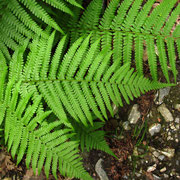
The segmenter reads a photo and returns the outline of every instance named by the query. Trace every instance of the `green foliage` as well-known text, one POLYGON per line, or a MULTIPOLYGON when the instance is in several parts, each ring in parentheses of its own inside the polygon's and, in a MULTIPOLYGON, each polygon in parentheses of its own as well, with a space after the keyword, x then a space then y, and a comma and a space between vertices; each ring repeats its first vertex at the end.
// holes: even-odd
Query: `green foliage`
POLYGON ((156 0, 149 0, 145 2, 142 0, 126 0, 122 1, 118 0, 111 0, 107 8, 103 12, 102 7, 103 0, 93 0, 82 15, 76 12, 76 18, 69 25, 71 33, 71 41, 74 42, 79 36, 92 33, 92 43, 100 37, 102 37, 100 47, 109 46, 109 51, 113 50, 113 59, 115 62, 118 58, 119 65, 129 62, 129 64, 135 64, 138 74, 143 75, 143 54, 145 53, 144 46, 146 45, 147 48, 148 62, 152 78, 157 81, 158 77, 157 73, 158 69, 157 64, 160 63, 161 69, 168 83, 170 82, 169 73, 168 71, 172 71, 175 83, 177 74, 176 67, 176 57, 174 44, 176 43, 179 54, 180 54, 179 45, 179 39, 180 35, 178 30, 179 28, 179 24, 176 28, 173 33, 171 31, 180 12, 180 5, 177 0, 165 0, 152 10, 152 6, 156 0), (165 49, 167 45, 167 54, 165 49), (168 65, 170 66, 170 70, 168 69, 168 65))
POLYGON ((46 24, 60 32, 64 33, 61 27, 61 24, 58 24, 57 21, 58 15, 61 11, 68 14, 72 17, 74 15, 71 9, 73 6, 81 8, 83 7, 74 0, 43 0, 39 1, 35 0, 11 0, 5 1, 7 0, 2 0, 0 3, 0 30, 1 34, 0 39, 3 43, 9 47, 14 50, 18 47, 18 44, 22 45, 25 38, 33 38, 35 34, 42 36, 48 36, 43 30, 43 26, 46 24))
POLYGON ((76 177, 82 179, 92 179, 83 167, 82 159, 79 154, 79 147, 82 151, 96 149, 104 151, 111 155, 115 156, 110 149, 104 138, 105 133, 102 129, 109 112, 113 117, 112 103, 122 107, 124 102, 129 104, 131 100, 150 90, 171 86, 169 75, 168 62, 176 80, 176 49, 175 42, 180 55, 178 25, 171 35, 171 31, 179 11, 179 4, 174 8, 176 0, 169 1, 165 0, 150 13, 154 0, 149 0, 144 4, 142 0, 125 0, 121 2, 117 0, 111 0, 109 6, 104 10, 102 0, 93 0, 82 14, 82 1, 68 0, 46 0, 38 1, 12 0, 8 1, 2 0, 0 4, 0 27, 1 35, 0 44, 0 124, 3 128, 5 142, 13 158, 17 155, 17 165, 25 156, 27 168, 31 165, 35 173, 37 167, 39 174, 43 165, 48 178, 50 170, 57 179, 57 169, 63 176, 76 177), (143 63, 144 43, 147 44, 148 63, 153 80, 145 78, 143 72, 143 63), (157 81, 157 60, 159 60, 162 71, 169 83, 161 83, 157 81), (134 63, 136 67, 136 71, 131 67, 134 63))

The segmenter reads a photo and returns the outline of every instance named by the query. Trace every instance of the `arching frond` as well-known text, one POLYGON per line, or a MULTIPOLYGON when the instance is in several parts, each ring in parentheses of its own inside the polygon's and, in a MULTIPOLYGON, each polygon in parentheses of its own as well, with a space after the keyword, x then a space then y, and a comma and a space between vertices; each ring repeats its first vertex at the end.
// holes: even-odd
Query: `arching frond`
MULTIPOLYGON (((80 158, 78 147, 80 143, 76 140, 71 140, 75 134, 71 129, 63 127, 62 122, 57 119, 57 120, 53 122, 49 122, 48 116, 51 114, 51 111, 43 111, 37 115, 37 110, 42 98, 40 95, 34 100, 32 98, 33 93, 30 93, 22 99, 19 94, 21 82, 18 82, 10 91, 13 91, 10 94, 8 87, 6 93, 10 95, 9 104, 6 109, 5 124, 5 140, 8 145, 8 149, 11 153, 13 158, 17 155, 17 165, 21 161, 24 156, 26 156, 26 165, 28 168, 31 162, 34 173, 35 173, 37 168, 39 174, 44 166, 45 173, 48 179, 50 169, 57 180, 57 168, 62 175, 70 177, 75 177, 83 179, 92 179, 84 169, 82 163, 82 158, 80 158)), ((11 82, 8 83, 12 84, 11 82)))
POLYGON ((119 64, 123 63, 124 64, 129 62, 131 66, 135 53, 135 61, 136 69, 139 75, 143 75, 143 54, 147 52, 144 51, 144 45, 147 45, 148 62, 150 70, 153 80, 157 80, 158 76, 157 69, 158 71, 158 64, 160 61, 160 66, 165 77, 169 83, 169 73, 165 64, 170 65, 172 73, 174 76, 174 80, 176 83, 176 74, 177 76, 176 67, 176 57, 173 49, 176 41, 177 46, 180 36, 177 32, 179 27, 178 24, 172 35, 171 31, 178 17, 180 6, 177 0, 171 0, 173 1, 166 0, 162 1, 158 6, 152 9, 155 0, 149 0, 145 2, 141 0, 125 0, 121 1, 115 0, 111 0, 105 11, 102 15, 102 9, 98 9, 102 2, 101 0, 92 0, 87 8, 81 16, 79 14, 79 21, 80 22, 76 21, 77 27, 73 26, 71 36, 71 40, 74 41, 83 34, 87 34, 92 33, 92 43, 96 40, 101 36, 102 40, 100 45, 103 50, 106 44, 109 46, 109 50, 113 50, 113 56, 115 60, 119 57, 119 64), (164 53, 166 50, 167 45, 169 53, 164 53), (158 46, 158 54, 156 46, 158 46))
POLYGON ((78 124, 74 124, 73 126, 75 130, 76 135, 72 138, 77 139, 80 141, 80 146, 82 151, 87 150, 88 152, 93 149, 101 150, 115 157, 116 157, 112 151, 111 151, 104 138, 105 134, 106 133, 102 130, 98 130, 104 126, 104 123, 100 122, 96 122, 95 121, 94 126, 90 126, 87 128, 83 126, 78 124))
POLYGON ((61 11, 72 16, 74 16, 71 6, 76 6, 74 7, 82 8, 82 6, 74 0, 40 0, 42 1, 33 0, 29 1, 25 0, 8 0, 10 1, 3 0, 0 9, 1 13, 0 18, 0 30, 1 34, 0 41, 13 50, 17 48, 18 44, 22 45, 25 38, 33 38, 35 34, 42 36, 47 37, 47 34, 43 31, 45 26, 48 25, 53 28, 62 33, 64 33, 61 26, 58 22, 58 18, 54 18, 57 16, 53 11, 53 7, 57 13, 61 11))
POLYGON ((10 70, 10 77, 15 68, 18 69, 13 76, 21 80, 27 87, 27 92, 30 90, 39 91, 48 105, 59 119, 68 126, 71 127, 68 121, 67 114, 71 115, 76 121, 84 124, 87 128, 89 124, 93 125, 92 113, 102 120, 107 118, 107 109, 113 117, 113 111, 111 105, 111 101, 121 106, 124 98, 128 104, 135 97, 140 96, 140 94, 153 89, 164 87, 171 84, 162 84, 158 82, 152 82, 142 76, 133 73, 133 69, 129 70, 129 65, 128 63, 119 68, 119 64, 118 60, 114 63, 111 59, 113 53, 108 51, 108 47, 99 52, 96 48, 101 41, 98 40, 90 46, 90 35, 83 40, 81 38, 76 41, 61 60, 61 53, 63 50, 66 37, 63 38, 57 45, 54 55, 52 55, 52 49, 55 32, 53 32, 49 37, 49 39, 42 39, 44 38, 36 39, 31 45, 31 50, 26 58, 30 60, 25 61, 24 68, 22 68, 22 53, 21 55, 17 52, 13 55, 14 59, 11 63, 10 70), (36 57, 40 57, 37 63, 36 57))

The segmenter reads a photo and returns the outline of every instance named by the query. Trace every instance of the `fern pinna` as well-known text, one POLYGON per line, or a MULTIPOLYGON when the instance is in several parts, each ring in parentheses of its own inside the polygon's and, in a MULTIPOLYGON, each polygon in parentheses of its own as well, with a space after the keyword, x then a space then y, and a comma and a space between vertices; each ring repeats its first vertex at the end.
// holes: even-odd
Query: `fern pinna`
MULTIPOLYGON (((141 96, 140 94, 150 90, 165 87, 172 84, 165 84, 154 81, 152 82, 144 77, 133 72, 133 69, 129 69, 129 63, 119 68, 118 58, 114 63, 111 59, 112 55, 112 51, 108 51, 108 46, 99 52, 98 47, 101 39, 96 40, 94 43, 90 43, 91 34, 85 39, 82 37, 75 41, 65 54, 66 45, 65 42, 68 37, 64 36, 57 44, 54 44, 55 31, 50 34, 48 39, 37 36, 29 46, 31 51, 27 54, 27 50, 28 41, 25 42, 23 46, 19 47, 14 53, 11 60, 8 73, 8 81, 5 83, 7 71, 5 58, 1 52, 1 57, 3 65, 2 72, 1 81, 4 88, 1 92, 1 102, 0 106, 1 112, 1 123, 4 116, 5 124, 5 141, 11 151, 13 157, 17 155, 18 164, 26 153, 26 163, 28 168, 31 161, 34 172, 38 168, 39 173, 44 165, 47 178, 51 168, 54 176, 56 177, 56 171, 58 168, 62 175, 66 175, 70 177, 76 177, 84 179, 91 179, 91 177, 87 174, 83 168, 81 159, 79 155, 78 145, 83 151, 85 147, 88 151, 93 148, 102 150, 112 155, 113 154, 105 142, 103 131, 97 130, 104 125, 93 121, 94 115, 103 122, 107 117, 107 113, 106 109, 113 115, 111 103, 122 106, 122 97, 127 103, 135 97, 141 96)), ((46 32, 50 32, 49 28, 46 32)))
POLYGON ((169 73, 171 69, 176 83, 176 58, 175 49, 180 54, 179 26, 174 26, 180 9, 177 0, 163 0, 157 7, 151 8, 156 0, 111 0, 108 6, 104 9, 103 0, 92 0, 87 8, 82 12, 83 0, 44 0, 38 1, 12 0, 8 1, 2 0, 0 4, 0 77, 0 127, 3 127, 5 141, 13 157, 17 156, 17 164, 25 157, 27 167, 31 165, 34 171, 40 172, 43 166, 47 177, 51 171, 55 178, 57 178, 57 169, 63 176, 76 177, 82 179, 92 179, 83 167, 82 159, 78 153, 85 150, 98 149, 115 156, 104 140, 105 131, 101 130, 108 116, 108 111, 113 116, 112 102, 118 106, 123 106, 123 102, 129 103, 133 99, 150 90, 171 86, 169 73), (148 62, 153 81, 144 77, 143 68, 143 55, 145 46, 147 48, 148 62), (157 67, 159 61, 162 71, 168 83, 158 83, 157 67), (136 72, 132 67, 134 63, 136 72))

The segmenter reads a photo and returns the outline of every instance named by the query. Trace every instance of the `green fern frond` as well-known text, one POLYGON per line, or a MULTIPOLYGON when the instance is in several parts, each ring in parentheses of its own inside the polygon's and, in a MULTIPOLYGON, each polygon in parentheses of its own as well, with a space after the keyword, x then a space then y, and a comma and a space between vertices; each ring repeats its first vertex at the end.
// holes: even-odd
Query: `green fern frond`
MULTIPOLYGON (((63 176, 74 177, 85 179, 91 179, 89 175, 85 171, 82 165, 82 160, 79 155, 78 145, 79 146, 78 141, 74 141, 70 140, 75 135, 71 129, 62 126, 62 122, 57 120, 53 122, 43 125, 43 121, 48 121, 48 117, 51 111, 43 112, 37 115, 36 112, 41 101, 42 96, 39 96, 32 102, 33 93, 29 93, 27 96, 22 99, 19 95, 20 88, 21 82, 18 82, 15 87, 11 88, 12 93, 11 98, 9 104, 6 109, 5 128, 5 140, 8 145, 8 150, 10 150, 13 158, 17 155, 17 163, 18 165, 26 153, 26 164, 28 168, 31 162, 34 173, 35 173, 37 168, 39 174, 41 171, 44 164, 45 173, 48 178, 49 172, 52 166, 53 175, 57 178, 56 172, 58 168, 60 172, 63 176), (18 103, 17 99, 20 99, 18 103)), ((6 90, 9 91, 9 89, 6 90)))
POLYGON ((84 151, 86 149, 88 152, 93 149, 101 150, 115 157, 116 157, 107 144, 104 138, 105 134, 106 133, 102 130, 98 130, 104 126, 104 123, 100 122, 96 122, 95 121, 94 126, 89 126, 88 128, 83 126, 84 125, 78 124, 73 124, 74 130, 76 134, 76 135, 72 138, 77 139, 80 141, 80 146, 82 151, 84 151))
MULTIPOLYGON (((69 127, 71 127, 68 121, 67 112, 78 122, 82 122, 86 127, 93 124, 91 113, 93 112, 100 120, 107 119, 107 109, 113 117, 113 111, 111 105, 111 101, 121 106, 122 106, 123 97, 128 104, 135 97, 140 96, 140 94, 152 89, 156 89, 159 87, 168 86, 165 84, 151 82, 142 76, 133 73, 133 69, 129 70, 129 63, 119 68, 119 64, 118 59, 115 63, 111 61, 112 53, 108 51, 108 47, 99 52, 96 48, 100 42, 98 39, 94 44, 90 45, 90 35, 83 40, 81 38, 76 41, 61 60, 57 53, 60 55, 63 50, 66 37, 63 38, 58 44, 56 48, 57 50, 53 56, 52 53, 52 48, 55 32, 53 32, 49 37, 49 39, 45 39, 41 38, 34 41, 31 45, 31 50, 27 58, 28 59, 24 65, 24 68, 20 70, 22 67, 22 54, 21 55, 17 52, 13 55, 14 59, 11 64, 10 69, 10 78, 13 71, 13 77, 20 80, 28 86, 27 93, 28 89, 33 87, 35 92, 39 90, 48 105, 59 119, 69 127), (35 57, 44 57, 37 62, 35 57), (56 69, 54 69, 55 65, 56 63, 56 69)), ((23 53, 24 48, 22 47, 23 50, 18 50, 23 53)))
POLYGON ((98 9, 101 4, 101 0, 92 0, 87 8, 81 16, 79 14, 79 21, 80 22, 76 21, 76 28, 74 25, 71 31, 71 40, 74 41, 83 34, 89 35, 88 34, 92 33, 91 42, 94 43, 94 41, 101 37, 102 40, 100 45, 101 49, 104 49, 105 45, 109 45, 109 51, 113 49, 113 56, 115 60, 119 57, 119 64, 123 63, 124 64, 128 62, 132 64, 133 55, 135 52, 135 61, 136 69, 139 75, 143 75, 143 65, 144 43, 148 46, 147 50, 149 67, 153 80, 157 81, 158 77, 158 72, 157 74, 158 66, 158 59, 160 59, 160 66, 165 77, 169 83, 169 72, 165 64, 169 62, 174 77, 175 83, 177 74, 175 64, 176 66, 176 55, 172 54, 171 50, 174 52, 173 48, 176 41, 177 42, 180 37, 177 32, 178 32, 178 27, 177 25, 172 36, 171 32, 172 28, 175 24, 178 17, 180 5, 177 4, 177 0, 173 0, 170 2, 167 0, 162 1, 158 6, 152 9, 155 0, 150 0, 144 3, 144 1, 140 0, 124 0, 120 2, 117 0, 111 0, 104 13, 102 14, 102 9, 98 9), (169 54, 167 57, 167 53, 163 54, 166 50, 167 45, 169 50, 169 54), (156 47, 158 43, 158 51, 163 51, 158 54, 156 47))
POLYGON ((2 3, 2 7, 0 7, 0 11, 2 11, 0 18, 0 27, 1 35, 0 39, 1 43, 3 43, 8 47, 14 50, 17 48, 18 44, 22 45, 23 42, 25 38, 33 38, 36 33, 40 36, 48 37, 46 33, 44 33, 43 29, 45 25, 48 25, 53 28, 62 33, 64 33, 64 32, 61 27, 61 24, 57 23, 59 18, 60 17, 56 18, 55 17, 52 10, 50 9, 54 8, 59 11, 58 12, 62 11, 72 16, 74 16, 71 5, 72 6, 82 8, 81 4, 78 3, 74 0, 43 0, 39 1, 35 0, 30 1, 22 0, 13 0, 7 1, 3 0, 2 3), (48 9, 49 6, 49 11, 48 9))

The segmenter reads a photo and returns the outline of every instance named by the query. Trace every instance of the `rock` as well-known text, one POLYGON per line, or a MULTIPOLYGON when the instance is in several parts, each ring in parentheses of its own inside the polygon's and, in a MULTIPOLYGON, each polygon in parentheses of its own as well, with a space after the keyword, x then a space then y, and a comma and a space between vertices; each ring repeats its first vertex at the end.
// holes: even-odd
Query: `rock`
POLYGON ((171 140, 171 137, 169 135, 167 138, 167 141, 171 140))
POLYGON ((120 108, 113 103, 112 106, 114 114, 115 115, 118 113, 119 109, 120 108))
POLYGON ((180 112, 180 104, 176 104, 175 103, 174 108, 180 112))
POLYGON ((124 139, 124 136, 122 135, 120 135, 116 137, 120 140, 124 139))
POLYGON ((180 118, 176 117, 178 118, 175 118, 175 123, 178 123, 179 125, 180 119, 180 118))
POLYGON ((161 152, 160 150, 161 153, 169 158, 170 158, 174 157, 175 151, 175 149, 170 148, 167 148, 163 149, 161 152))
POLYGON ((155 163, 153 166, 149 166, 147 169, 147 172, 151 172, 155 170, 157 165, 155 163))
POLYGON ((166 122, 168 122, 173 121, 173 117, 171 113, 167 108, 165 104, 163 104, 159 106, 158 109, 158 110, 164 118, 166 122))
POLYGON ((136 172, 135 174, 138 178, 139 176, 140 178, 141 174, 136 172))
POLYGON ((161 177, 157 176, 158 175, 153 174, 154 180, 161 180, 161 177))
POLYGON ((141 115, 139 111, 138 110, 139 107, 138 104, 134 104, 129 115, 128 119, 131 124, 136 124, 139 119, 141 115))
POLYGON ((163 88, 159 90, 159 93, 158 104, 162 104, 163 102, 164 97, 168 95, 170 91, 170 87, 165 87, 167 88, 163 88))
POLYGON ((180 162, 179 164, 179 160, 176 160, 176 165, 179 166, 180 162))
POLYGON ((149 132, 151 135, 152 137, 155 133, 159 133, 161 129, 161 124, 157 123, 152 124, 149 128, 149 132))
POLYGON ((122 125, 124 129, 128 131, 129 130, 132 128, 129 126, 129 121, 125 121, 125 123, 124 121, 122 125))
POLYGON ((165 167, 161 169, 160 170, 161 174, 162 173, 166 171, 166 167, 165 167))
POLYGON ((174 124, 170 124, 170 128, 173 130, 176 130, 176 126, 175 128, 174 124))
POLYGON ((153 154, 156 158, 157 157, 159 156, 159 152, 155 151, 154 150, 153 154))
POLYGON ((125 179, 128 179, 128 176, 125 175, 121 178, 125 179))
POLYGON ((165 178, 169 178, 169 175, 165 174, 164 175, 165 178))
POLYGON ((103 159, 100 158, 96 164, 95 166, 95 170, 100 178, 102 180, 109 180, 107 175, 105 171, 103 169, 102 165, 103 159))
POLYGON ((160 155, 159 157, 158 155, 158 159, 162 161, 164 160, 165 156, 164 155, 160 155))

